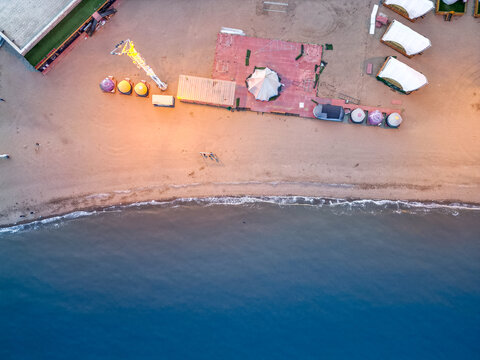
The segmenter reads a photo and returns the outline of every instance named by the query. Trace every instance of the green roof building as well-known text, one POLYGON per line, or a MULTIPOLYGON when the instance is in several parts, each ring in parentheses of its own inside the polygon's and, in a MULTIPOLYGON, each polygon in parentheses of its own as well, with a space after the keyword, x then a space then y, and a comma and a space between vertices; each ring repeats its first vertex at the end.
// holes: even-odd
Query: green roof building
POLYGON ((17 0, 13 1, 3 1, 0 10, 0 36, 33 66, 40 71, 46 70, 52 61, 72 43, 84 30, 87 24, 92 20, 92 16, 95 12, 107 9, 115 0, 17 0))

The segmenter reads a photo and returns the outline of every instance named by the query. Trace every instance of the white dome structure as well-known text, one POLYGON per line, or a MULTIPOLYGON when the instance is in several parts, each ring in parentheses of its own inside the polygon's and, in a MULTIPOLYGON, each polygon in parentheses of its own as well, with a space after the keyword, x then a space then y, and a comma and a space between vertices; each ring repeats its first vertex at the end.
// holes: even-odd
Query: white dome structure
POLYGON ((282 85, 278 76, 276 72, 272 70, 267 67, 263 68, 256 68, 254 72, 246 79, 248 91, 254 95, 257 100, 263 101, 267 101, 279 94, 279 90, 282 85))

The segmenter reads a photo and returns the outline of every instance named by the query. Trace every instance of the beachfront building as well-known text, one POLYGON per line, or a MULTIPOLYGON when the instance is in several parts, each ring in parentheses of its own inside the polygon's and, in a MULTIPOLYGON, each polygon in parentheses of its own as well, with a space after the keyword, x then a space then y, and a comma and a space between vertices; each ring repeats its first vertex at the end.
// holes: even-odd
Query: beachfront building
POLYGON ((56 58, 66 49, 84 32, 88 33, 94 29, 97 21, 103 19, 98 14, 107 9, 116 0, 16 0, 14 1, 3 1, 0 10, 0 36, 14 49, 39 71, 45 71, 56 58))

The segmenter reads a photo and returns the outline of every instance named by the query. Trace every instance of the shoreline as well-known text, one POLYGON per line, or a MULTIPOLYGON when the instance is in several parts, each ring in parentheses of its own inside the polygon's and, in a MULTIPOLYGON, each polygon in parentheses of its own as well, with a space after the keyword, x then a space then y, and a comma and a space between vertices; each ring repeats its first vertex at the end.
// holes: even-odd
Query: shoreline
MULTIPOLYGON (((223 1, 220 7, 218 0, 174 2, 159 0, 152 2, 117 1, 117 13, 101 30, 74 48, 46 75, 29 71, 9 46, 0 49, 0 96, 7 101, 0 103, 0 153, 9 153, 12 159, 0 161, 0 226, 32 221, 78 210, 104 208, 115 205, 176 198, 238 196, 306 196, 340 198, 449 202, 480 204, 480 130, 479 51, 470 44, 479 20, 466 15, 448 23, 433 13, 409 26, 430 39, 433 45, 423 55, 403 60, 428 78, 429 85, 409 96, 396 93, 364 72, 368 63, 376 69, 396 51, 380 43, 382 28, 371 37, 365 20, 371 15, 371 0, 359 0, 348 7, 335 0, 316 2, 293 1, 286 14, 264 13, 251 2, 223 1), (243 29, 248 36, 320 44, 333 43, 334 51, 325 51, 321 58, 329 64, 322 73, 317 91, 318 97, 335 98, 341 93, 371 106, 389 107, 396 103, 405 120, 397 131, 385 131, 372 127, 340 124, 313 119, 247 111, 233 111, 177 101, 175 108, 154 108, 150 98, 101 93, 97 84, 110 74, 119 80, 126 77, 136 83, 147 78, 128 58, 110 55, 110 49, 122 39, 131 38, 147 62, 170 87, 162 94, 176 96, 179 74, 211 78, 218 32, 222 26, 243 29), (205 161, 199 152, 215 152, 220 163, 205 161), (235 8, 236 16, 231 18, 231 8, 235 8), (165 30, 158 32, 160 22, 165 30)), ((400 19, 394 12, 381 8, 392 19, 400 19)), ((152 95, 161 91, 150 81, 152 95)))
POLYGON ((207 184, 197 183, 161 185, 131 189, 115 190, 111 192, 96 193, 61 199, 56 199, 28 210, 34 211, 22 217, 17 213, 11 213, 0 221, 0 233, 7 231, 11 228, 26 226, 37 223, 43 224, 58 220, 68 219, 71 214, 83 213, 83 215, 73 217, 87 216, 92 214, 144 206, 171 205, 176 202, 192 202, 208 204, 233 205, 239 205, 249 202, 269 202, 281 205, 311 205, 315 206, 339 204, 343 203, 354 204, 365 202, 378 205, 383 204, 411 207, 410 206, 428 209, 443 208, 461 210, 480 210, 480 201, 476 202, 432 196, 432 191, 436 189, 431 186, 388 184, 382 184, 381 189, 373 184, 338 184, 314 182, 297 182, 285 181, 269 182, 252 181, 232 183, 213 183, 207 184), (420 188, 425 192, 425 196, 408 196, 393 198, 377 196, 396 189, 405 190, 406 188, 411 190, 420 188), (221 186, 222 191, 206 192, 202 189, 221 186), (225 192, 225 186, 232 188, 242 187, 236 191, 225 192), (303 193, 287 191, 295 188, 303 188, 303 193), (244 192, 244 188, 256 188, 249 193, 244 192), (152 197, 156 192, 165 194, 162 196, 152 197), (21 220, 14 222, 13 216, 18 216, 21 220), (325 189, 321 195, 317 192, 319 188, 325 189), (232 204, 221 200, 233 200, 232 204), (177 194, 168 195, 169 191, 177 194), (365 196, 359 197, 359 192, 365 196), (298 202, 299 198, 304 201, 298 202))

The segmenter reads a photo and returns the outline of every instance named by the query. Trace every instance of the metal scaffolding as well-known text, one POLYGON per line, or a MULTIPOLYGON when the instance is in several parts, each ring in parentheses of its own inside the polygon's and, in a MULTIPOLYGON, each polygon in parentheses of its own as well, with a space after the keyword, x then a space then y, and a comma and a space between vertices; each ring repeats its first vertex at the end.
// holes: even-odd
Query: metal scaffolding
POLYGON ((135 65, 139 68, 143 69, 150 78, 156 83, 159 88, 163 91, 167 89, 167 84, 160 79, 154 72, 152 68, 148 66, 143 58, 135 49, 133 41, 129 39, 122 41, 118 44, 115 47, 111 52, 112 55, 121 55, 125 54, 130 57, 135 65))

